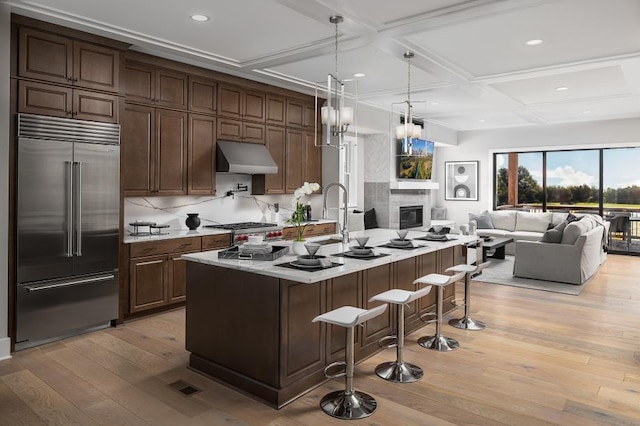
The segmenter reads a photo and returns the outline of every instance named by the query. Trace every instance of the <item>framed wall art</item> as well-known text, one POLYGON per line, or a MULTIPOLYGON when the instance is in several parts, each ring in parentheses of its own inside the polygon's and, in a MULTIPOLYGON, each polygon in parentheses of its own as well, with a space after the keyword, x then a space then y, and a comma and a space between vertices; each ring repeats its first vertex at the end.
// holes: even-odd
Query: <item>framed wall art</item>
POLYGON ((478 161, 463 161, 461 162, 445 162, 445 200, 457 200, 478 201, 478 161))

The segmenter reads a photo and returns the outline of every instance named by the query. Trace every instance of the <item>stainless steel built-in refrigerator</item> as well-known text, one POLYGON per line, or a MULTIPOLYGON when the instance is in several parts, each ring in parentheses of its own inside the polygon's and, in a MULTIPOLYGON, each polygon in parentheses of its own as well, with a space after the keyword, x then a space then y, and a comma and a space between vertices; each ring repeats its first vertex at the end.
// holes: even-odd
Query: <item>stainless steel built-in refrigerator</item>
POLYGON ((16 331, 16 350, 22 349, 108 325, 118 316, 119 178, 119 148, 120 130, 118 125, 25 114, 18 114, 17 248, 16 331))

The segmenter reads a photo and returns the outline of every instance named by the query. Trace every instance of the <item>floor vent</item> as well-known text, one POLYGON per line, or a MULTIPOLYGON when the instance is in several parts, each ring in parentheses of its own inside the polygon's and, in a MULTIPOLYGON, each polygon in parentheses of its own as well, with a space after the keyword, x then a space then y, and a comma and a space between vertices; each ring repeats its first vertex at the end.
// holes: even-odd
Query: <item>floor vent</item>
POLYGON ((190 396, 199 392, 201 392, 201 390, 190 384, 182 380, 177 381, 169 384, 170 387, 178 391, 187 396, 190 396))

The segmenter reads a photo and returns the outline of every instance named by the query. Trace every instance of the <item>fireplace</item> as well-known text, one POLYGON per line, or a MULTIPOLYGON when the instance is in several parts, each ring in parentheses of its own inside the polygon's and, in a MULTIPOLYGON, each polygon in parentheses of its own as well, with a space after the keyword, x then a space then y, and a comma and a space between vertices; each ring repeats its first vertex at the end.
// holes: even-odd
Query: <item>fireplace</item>
POLYGON ((399 206, 399 229, 404 229, 422 227, 423 225, 423 205, 414 205, 412 206, 399 206))

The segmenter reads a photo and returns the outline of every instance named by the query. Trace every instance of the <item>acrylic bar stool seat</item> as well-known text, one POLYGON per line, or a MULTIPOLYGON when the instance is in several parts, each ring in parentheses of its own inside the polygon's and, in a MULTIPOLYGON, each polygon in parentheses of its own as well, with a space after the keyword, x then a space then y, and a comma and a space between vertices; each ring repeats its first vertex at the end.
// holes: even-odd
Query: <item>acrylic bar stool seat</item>
POLYGON ((354 357, 354 327, 370 319, 382 314, 387 308, 387 303, 368 310, 350 306, 344 306, 315 317, 312 322, 320 321, 346 328, 345 355, 345 361, 329 364, 325 369, 325 376, 332 378, 345 376, 345 390, 335 391, 324 396, 320 402, 320 406, 324 412, 333 417, 347 420, 364 418, 370 416, 378 406, 374 398, 367 394, 353 389, 354 357), (345 372, 335 375, 328 375, 327 370, 338 365, 345 365, 345 372))
POLYGON ((423 321, 428 324, 435 321, 436 325, 436 330, 435 335, 423 337, 418 340, 419 345, 428 349, 440 351, 451 351, 459 348, 459 342, 454 339, 446 337, 441 334, 441 329, 443 314, 443 292, 445 287, 460 280, 466 275, 463 271, 453 275, 445 275, 434 273, 415 279, 414 284, 423 284, 437 286, 437 294, 435 320, 423 321))
POLYGON ((464 313, 464 317, 457 319, 452 319, 449 321, 449 325, 461 329, 476 331, 484 329, 486 326, 482 321, 473 320, 470 316, 470 309, 471 295, 470 291, 471 283, 471 276, 480 272, 488 266, 490 265, 490 262, 485 262, 478 265, 460 264, 446 269, 447 272, 464 272, 465 274, 464 301, 463 299, 464 313))
MULTIPOLYGON (((391 382, 402 383, 407 383, 414 382, 422 378, 424 374, 423 370, 419 366, 403 361, 404 335, 404 306, 409 303, 415 300, 425 296, 431 291, 431 285, 416 291, 410 291, 399 289, 392 289, 379 294, 372 297, 369 301, 380 301, 397 305, 397 335, 395 338, 395 343, 386 347, 396 347, 396 360, 379 364, 375 369, 376 374, 380 377, 391 382)), ((388 336, 380 339, 381 347, 383 341, 394 337, 395 336, 388 336)))

